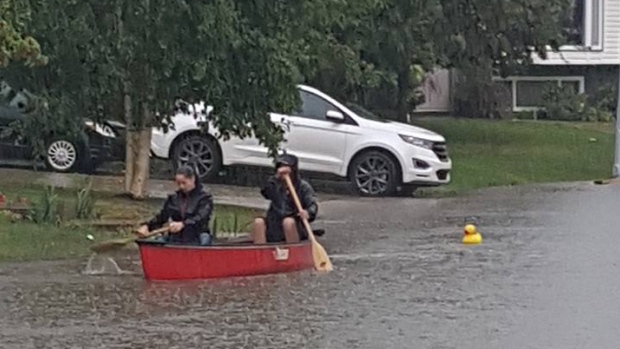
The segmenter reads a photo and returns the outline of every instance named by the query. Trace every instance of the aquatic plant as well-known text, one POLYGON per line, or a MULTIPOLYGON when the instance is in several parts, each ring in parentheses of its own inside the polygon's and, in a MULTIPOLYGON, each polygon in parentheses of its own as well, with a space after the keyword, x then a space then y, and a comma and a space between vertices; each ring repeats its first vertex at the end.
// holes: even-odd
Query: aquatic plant
POLYGON ((95 199, 92 192, 92 180, 90 179, 86 181, 85 186, 77 192, 76 203, 76 219, 88 219, 95 218, 96 214, 95 209, 95 199))
POLYGON ((54 223, 59 224, 61 220, 60 216, 58 214, 58 208, 60 200, 58 195, 56 192, 55 187, 51 186, 47 186, 43 192, 39 202, 35 204, 30 216, 33 221, 38 224, 45 224, 54 223))

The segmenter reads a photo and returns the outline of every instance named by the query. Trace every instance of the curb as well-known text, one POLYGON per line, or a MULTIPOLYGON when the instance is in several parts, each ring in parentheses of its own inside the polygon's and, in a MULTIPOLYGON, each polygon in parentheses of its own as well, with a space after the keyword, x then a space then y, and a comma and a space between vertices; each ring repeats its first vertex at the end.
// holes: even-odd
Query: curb
MULTIPOLYGON (((36 172, 20 169, 3 169, 0 169, 0 175, 10 179, 7 185, 28 187, 33 185, 38 186, 46 186, 51 185, 60 189, 79 189, 89 178, 94 181, 93 188, 93 192, 97 193, 116 194, 122 194, 123 182, 121 177, 101 176, 90 176, 79 174, 66 174, 58 173, 36 172)), ((266 210, 268 207, 268 202, 261 197, 256 188, 248 187, 237 187, 228 185, 212 184, 208 184, 207 187, 213 196, 215 204, 260 210, 266 210), (237 192, 242 195, 236 195, 237 192)), ((154 179, 150 179, 145 190, 146 198, 151 199, 165 200, 174 188, 172 182, 154 179)))

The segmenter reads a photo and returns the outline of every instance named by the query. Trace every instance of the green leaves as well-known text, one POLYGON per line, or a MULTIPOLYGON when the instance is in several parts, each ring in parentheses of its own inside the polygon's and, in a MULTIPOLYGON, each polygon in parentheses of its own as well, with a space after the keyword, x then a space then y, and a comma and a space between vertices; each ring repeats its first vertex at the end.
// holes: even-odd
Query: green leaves
POLYGON ((24 20, 28 18, 30 14, 30 10, 27 2, 16 0, 0 0, 0 67, 6 67, 12 62, 22 62, 29 67, 41 66, 47 64, 47 57, 42 55, 39 43, 32 37, 23 35, 19 30, 24 20))
POLYGON ((557 47, 564 41, 561 25, 561 18, 566 9, 570 7, 571 0, 525 0, 517 2, 510 0, 461 0, 457 1, 441 0, 444 14, 444 32, 452 39, 438 44, 443 45, 447 60, 457 67, 473 63, 492 65, 498 75, 507 75, 515 73, 519 68, 530 63, 533 55, 545 56, 548 47, 557 47))
MULTIPOLYGON (((530 62, 530 53, 544 54, 547 44, 556 45, 561 42, 560 17, 570 0, 492 0, 378 0, 270 0, 258 1, 236 0, 79 0, 40 0, 31 2, 12 23, 22 23, 44 48, 51 60, 47 66, 29 71, 13 64, 5 75, 14 88, 25 87, 48 98, 52 114, 95 119, 119 119, 138 129, 156 125, 173 112, 173 102, 178 96, 191 103, 204 101, 216 108, 211 118, 223 137, 257 135, 261 142, 275 151, 283 133, 269 122, 269 112, 285 113, 295 109, 299 102, 295 85, 304 82, 320 88, 334 96, 384 108, 400 108, 404 114, 418 101, 413 92, 422 82, 427 72, 437 67, 467 68, 473 64, 488 67, 483 71, 507 74, 530 62), (125 96, 132 101, 132 113, 124 113, 125 96)), ((4 57, 36 57, 40 50, 33 40, 25 39, 0 50, 0 64, 4 57)), ((0 0, 0 4, 21 3, 27 0, 0 0)))

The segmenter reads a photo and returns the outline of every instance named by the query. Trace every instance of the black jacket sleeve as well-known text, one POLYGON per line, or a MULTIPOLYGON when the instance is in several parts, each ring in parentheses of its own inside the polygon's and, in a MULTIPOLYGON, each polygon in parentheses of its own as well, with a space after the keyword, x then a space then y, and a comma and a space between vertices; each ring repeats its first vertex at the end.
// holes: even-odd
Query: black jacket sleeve
POLYGON ((166 223, 167 223, 170 217, 170 209, 169 209, 172 198, 169 196, 165 202, 160 212, 156 215, 147 223, 149 230, 157 229, 161 227, 166 223))
POLYGON ((318 213, 318 204, 316 199, 314 190, 308 182, 302 181, 299 194, 301 203, 303 208, 308 212, 309 216, 309 222, 313 222, 315 220, 318 213))
POLYGON ((278 193, 278 180, 277 180, 274 176, 270 177, 261 190, 261 194, 265 199, 274 201, 273 200, 277 197, 278 193))
POLYGON ((206 225, 210 220, 213 210, 214 205, 213 202, 213 198, 211 194, 204 192, 202 192, 197 204, 197 209, 196 214, 189 218, 184 220, 183 224, 187 227, 190 226, 199 225, 202 229, 202 225, 206 225))

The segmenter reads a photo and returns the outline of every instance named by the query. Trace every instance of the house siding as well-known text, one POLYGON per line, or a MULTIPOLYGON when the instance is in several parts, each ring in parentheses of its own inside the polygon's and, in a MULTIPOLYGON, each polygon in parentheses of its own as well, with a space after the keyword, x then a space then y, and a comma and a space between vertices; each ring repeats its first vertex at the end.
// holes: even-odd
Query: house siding
POLYGON ((549 52, 546 61, 538 57, 534 57, 534 63, 538 65, 620 65, 620 0, 605 0, 603 3, 603 41, 602 50, 576 50, 576 49, 557 52, 549 52))

